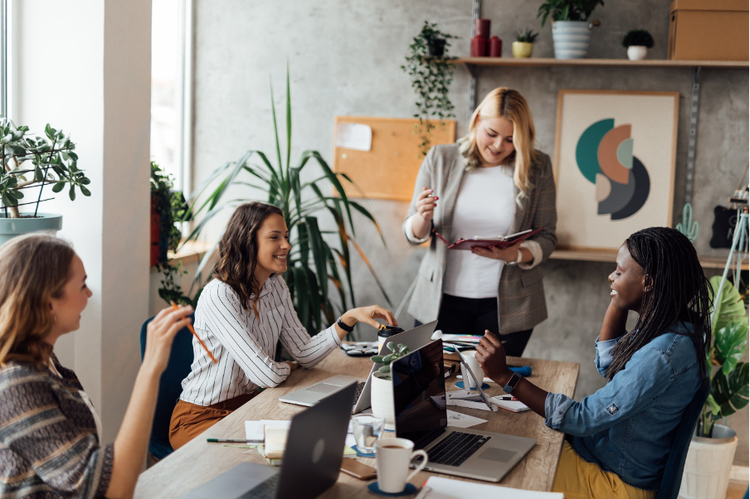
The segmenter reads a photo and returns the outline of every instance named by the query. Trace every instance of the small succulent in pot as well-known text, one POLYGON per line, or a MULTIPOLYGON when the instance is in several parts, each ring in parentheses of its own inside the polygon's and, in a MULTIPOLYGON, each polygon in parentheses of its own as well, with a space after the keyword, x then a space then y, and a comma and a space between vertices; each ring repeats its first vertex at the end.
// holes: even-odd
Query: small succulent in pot
POLYGON ((392 353, 385 355, 378 355, 370 357, 370 361, 384 365, 377 370, 380 374, 390 375, 391 371, 391 363, 396 360, 405 356, 410 353, 410 349, 405 344, 394 344, 392 341, 385 344, 392 353))
POLYGON ((536 33, 527 28, 524 32, 515 32, 515 40, 512 45, 512 50, 514 58, 528 58, 532 56, 533 50, 533 44, 536 43, 539 33, 536 33))
POLYGON ((654 40, 650 33, 645 30, 639 29, 629 31, 623 38, 622 44, 627 50, 627 55, 630 60, 641 60, 645 58, 648 50, 654 46, 654 40))
POLYGON ((539 34, 528 28, 521 32, 515 32, 515 39, 517 42, 528 43, 532 44, 536 43, 539 34))

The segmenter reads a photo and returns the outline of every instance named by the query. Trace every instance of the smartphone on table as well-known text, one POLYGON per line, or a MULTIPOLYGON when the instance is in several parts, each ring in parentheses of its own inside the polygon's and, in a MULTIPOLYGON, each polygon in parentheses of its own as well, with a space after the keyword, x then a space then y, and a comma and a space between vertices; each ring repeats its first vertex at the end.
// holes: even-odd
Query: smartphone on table
POLYGON ((352 458, 343 458, 341 466, 341 471, 358 479, 363 480, 368 480, 376 477, 376 469, 352 458))

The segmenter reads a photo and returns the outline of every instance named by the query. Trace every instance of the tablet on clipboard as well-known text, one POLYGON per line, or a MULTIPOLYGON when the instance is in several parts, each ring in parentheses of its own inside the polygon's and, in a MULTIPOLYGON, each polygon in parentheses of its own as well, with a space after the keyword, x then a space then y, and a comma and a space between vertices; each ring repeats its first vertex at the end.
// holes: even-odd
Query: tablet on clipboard
POLYGON ((488 247, 492 246, 497 248, 502 249, 524 240, 540 232, 543 228, 538 228, 534 230, 528 230, 505 236, 487 237, 477 237, 466 239, 460 238, 454 243, 449 245, 448 249, 470 250, 474 247, 488 247))

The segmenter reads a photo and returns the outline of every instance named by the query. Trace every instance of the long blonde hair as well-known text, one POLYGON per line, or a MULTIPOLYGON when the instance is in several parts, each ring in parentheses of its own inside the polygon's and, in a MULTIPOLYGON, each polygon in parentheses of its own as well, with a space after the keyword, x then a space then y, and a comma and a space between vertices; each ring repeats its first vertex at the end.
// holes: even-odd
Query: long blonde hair
POLYGON ((23 360, 38 363, 47 363, 52 349, 44 340, 51 331, 54 321, 49 305, 51 298, 61 298, 64 293, 64 286, 68 282, 75 253, 70 244, 65 241, 49 235, 31 234, 13 239, 0 247, 0 366, 11 360, 23 360))
POLYGON ((478 122, 482 119, 503 117, 509 120, 513 125, 513 142, 515 150, 506 160, 506 165, 514 165, 513 182, 519 190, 518 203, 523 196, 527 195, 532 186, 529 179, 531 166, 537 159, 537 154, 534 148, 535 130, 531 113, 527 102, 518 91, 504 87, 498 87, 487 95, 472 114, 468 134, 459 140, 459 150, 466 159, 466 166, 467 172, 481 165, 481 158, 476 139, 478 122))

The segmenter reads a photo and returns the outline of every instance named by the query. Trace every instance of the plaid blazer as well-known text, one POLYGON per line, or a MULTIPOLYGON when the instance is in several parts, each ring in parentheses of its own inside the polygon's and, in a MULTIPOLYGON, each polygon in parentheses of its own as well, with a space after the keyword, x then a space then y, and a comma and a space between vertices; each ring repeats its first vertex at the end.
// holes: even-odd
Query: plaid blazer
MULTIPOLYGON (((440 199, 433 216, 433 228, 447 240, 452 240, 452 227, 453 213, 462 179, 465 171, 465 161, 459 152, 458 144, 437 145, 431 149, 420 168, 415 184, 413 196, 406 219, 416 214, 415 202, 424 187, 431 188, 440 199)), ((506 334, 530 329, 547 318, 541 268, 537 266, 530 269, 523 269, 517 266, 505 266, 498 284, 498 311, 499 333, 506 334)), ((509 233, 513 233, 528 229, 544 228, 541 232, 531 238, 540 244, 545 261, 556 246, 556 195, 555 184, 549 156, 537 151, 537 162, 532 165, 530 174, 531 190, 522 200, 522 206, 516 206, 509 233)), ((420 266, 415 289, 408 310, 411 315, 421 322, 425 323, 436 319, 440 308, 447 257, 447 246, 434 236, 429 243, 429 248, 420 266)), ((404 230, 411 225, 404 221, 404 230)))

